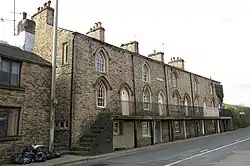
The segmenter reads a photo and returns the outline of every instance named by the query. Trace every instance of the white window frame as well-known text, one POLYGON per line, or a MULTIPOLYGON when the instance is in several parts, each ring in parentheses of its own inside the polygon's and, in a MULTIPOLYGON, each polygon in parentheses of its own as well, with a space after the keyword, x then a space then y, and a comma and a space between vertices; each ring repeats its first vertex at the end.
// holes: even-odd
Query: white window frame
POLYGON ((103 73, 107 72, 106 71, 106 59, 104 53, 103 53, 100 51, 96 56, 95 64, 96 68, 97 71, 103 73), (99 59, 99 57, 102 57, 103 61, 103 65, 102 63, 103 67, 102 70, 99 70, 98 64, 99 65, 100 64, 99 59))
POLYGON ((150 110, 151 99, 152 95, 151 97, 151 91, 149 87, 145 87, 143 93, 143 109, 146 110, 150 110), (148 101, 145 100, 145 94, 146 90, 149 92, 148 101), (148 107, 145 107, 146 106, 148 107))
POLYGON ((148 121, 143 121, 142 124, 142 137, 151 137, 150 130, 150 125, 148 121), (147 131, 145 134, 144 131, 147 131), (143 127, 146 126, 146 128, 143 127))
POLYGON ((66 43, 63 43, 62 57, 62 65, 67 64, 68 64, 68 42, 64 42, 66 43))
POLYGON ((96 106, 99 108, 105 108, 106 106, 107 94, 107 90, 105 85, 103 84, 105 83, 100 82, 97 87, 96 90, 96 106), (99 105, 98 99, 102 97, 99 97, 99 91, 101 85, 103 88, 104 93, 103 91, 103 93, 104 105, 99 105))
POLYGON ((213 88, 211 83, 210 86, 210 93, 213 94, 213 88))

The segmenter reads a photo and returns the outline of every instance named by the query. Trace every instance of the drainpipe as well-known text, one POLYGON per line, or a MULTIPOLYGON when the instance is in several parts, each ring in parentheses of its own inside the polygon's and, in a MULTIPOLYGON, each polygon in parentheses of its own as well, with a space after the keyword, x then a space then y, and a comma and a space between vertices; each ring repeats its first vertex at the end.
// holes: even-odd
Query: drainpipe
MULTIPOLYGON (((169 100, 168 102, 169 98, 168 93, 168 89, 167 78, 168 80, 167 76, 168 74, 166 72, 166 66, 164 63, 163 67, 164 71, 164 76, 165 86, 166 100, 166 104, 167 116, 171 115, 170 114, 169 109, 169 100)), ((171 127, 169 122, 168 120, 168 124, 169 136, 169 141, 173 140, 172 139, 172 125, 171 127)))
MULTIPOLYGON (((134 54, 131 54, 132 66, 133 81, 132 79, 133 83, 133 88, 134 94, 133 92, 134 98, 134 110, 136 114, 136 107, 137 109, 136 104, 136 95, 135 80, 134 65, 134 54)), ((136 129, 137 127, 135 119, 133 122, 134 124, 134 145, 136 149, 137 146, 137 129, 136 129)))
MULTIPOLYGON (((195 112, 194 99, 193 89, 193 85, 192 76, 190 72, 189 77, 190 75, 190 80, 191 94, 192 105, 193 109, 193 113, 195 113, 194 110, 195 112)), ((197 127, 195 119, 194 121, 195 135, 196 137, 197 135, 197 127)))
POLYGON ((71 87, 70 92, 70 124, 69 139, 69 149, 72 150, 72 125, 73 109, 73 87, 74 79, 73 81, 74 77, 74 57, 75 43, 75 39, 76 35, 77 34, 73 33, 72 46, 72 55, 71 70, 71 85, 70 89, 71 87))

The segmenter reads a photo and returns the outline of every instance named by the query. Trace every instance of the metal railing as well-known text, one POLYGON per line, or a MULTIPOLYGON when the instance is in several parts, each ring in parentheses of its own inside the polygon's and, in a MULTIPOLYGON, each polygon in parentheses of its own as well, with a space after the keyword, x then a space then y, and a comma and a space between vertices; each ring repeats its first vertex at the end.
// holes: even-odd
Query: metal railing
POLYGON ((117 100, 119 101, 113 101, 108 104, 104 112, 107 111, 113 115, 117 115, 138 116, 164 116, 185 117, 203 117, 203 108, 201 107, 184 106, 178 105, 169 105, 156 103, 152 103, 138 102, 134 103, 133 101, 121 101, 117 100))

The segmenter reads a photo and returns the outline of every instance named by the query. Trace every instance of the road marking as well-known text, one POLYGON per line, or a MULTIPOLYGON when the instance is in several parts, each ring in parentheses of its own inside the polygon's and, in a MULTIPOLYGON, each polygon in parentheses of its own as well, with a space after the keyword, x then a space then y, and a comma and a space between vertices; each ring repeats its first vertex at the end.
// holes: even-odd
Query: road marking
POLYGON ((199 154, 191 156, 187 158, 185 158, 181 160, 175 161, 177 162, 170 163, 164 166, 172 166, 188 160, 201 156, 205 154, 220 150, 234 145, 237 144, 250 140, 250 138, 246 138, 246 139, 241 140, 230 144, 219 147, 205 152, 203 152, 199 154))
POLYGON ((201 151, 199 152, 202 153, 208 151, 210 149, 205 149, 201 151))

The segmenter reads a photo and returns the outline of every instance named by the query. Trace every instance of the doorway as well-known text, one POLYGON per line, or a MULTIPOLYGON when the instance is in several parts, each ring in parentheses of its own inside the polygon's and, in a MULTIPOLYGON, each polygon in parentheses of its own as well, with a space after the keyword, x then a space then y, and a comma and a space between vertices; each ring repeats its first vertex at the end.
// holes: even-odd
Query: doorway
POLYGON ((121 92, 121 103, 122 115, 129 115, 129 94, 127 89, 125 88, 123 88, 121 92))
POLYGON ((155 121, 154 124, 154 144, 157 144, 162 142, 162 125, 161 121, 155 121))

